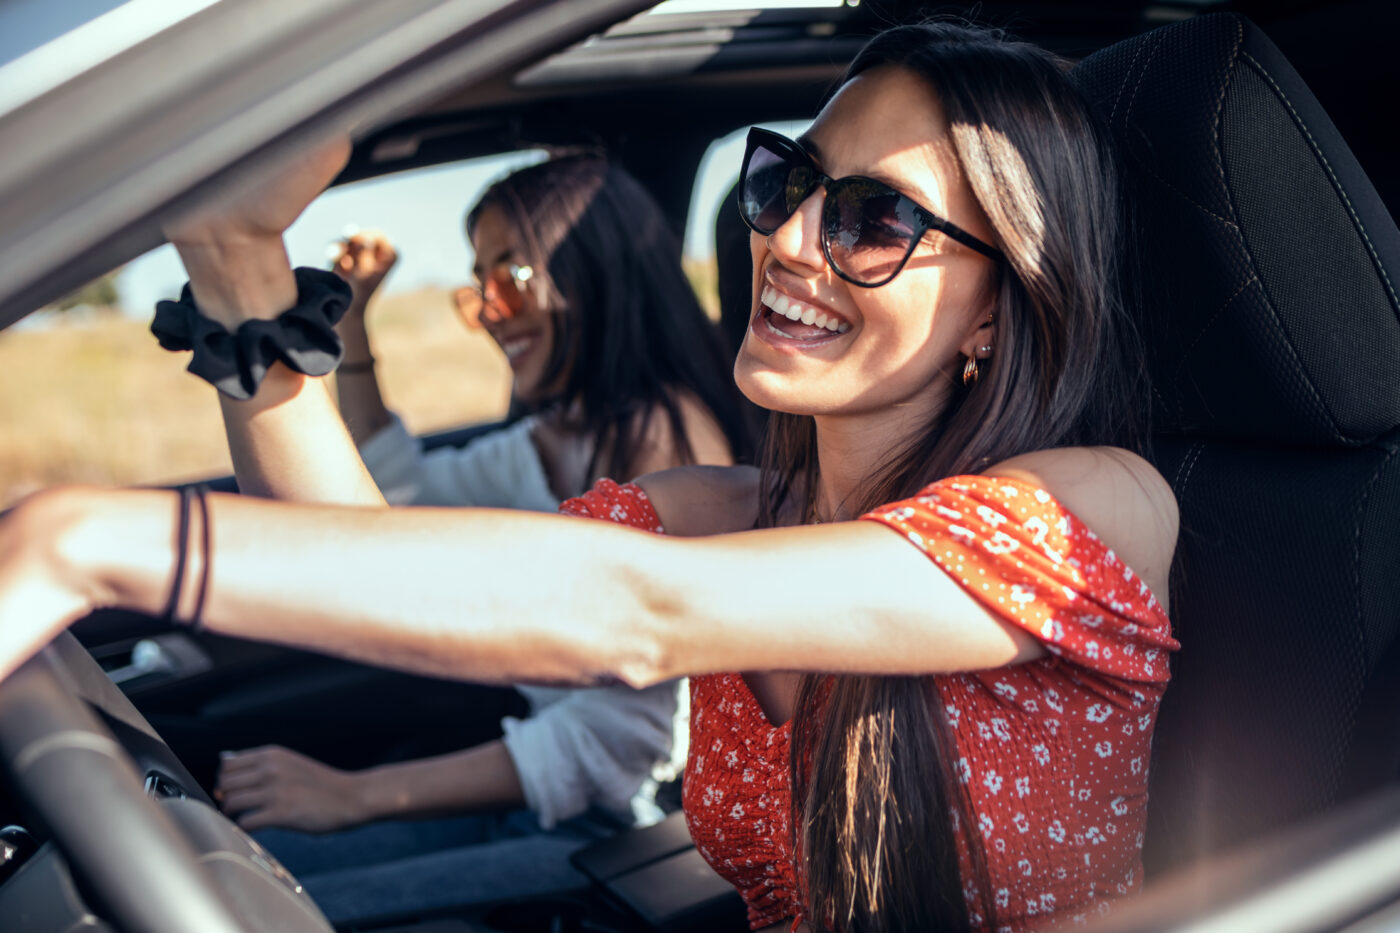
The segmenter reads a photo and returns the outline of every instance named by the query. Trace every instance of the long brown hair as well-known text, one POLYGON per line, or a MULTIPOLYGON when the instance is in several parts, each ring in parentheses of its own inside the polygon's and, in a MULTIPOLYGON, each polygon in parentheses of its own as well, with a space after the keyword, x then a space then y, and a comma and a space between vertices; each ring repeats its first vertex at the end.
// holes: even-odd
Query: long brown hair
POLYGON ((573 480, 581 492, 595 474, 630 477, 652 417, 665 416, 681 462, 694 461, 679 402, 686 392, 702 403, 721 429, 737 462, 750 457, 749 436, 718 329, 707 319, 682 270, 680 242, 653 198, 631 174, 599 153, 566 153, 520 170, 493 184, 467 216, 466 227, 470 237, 484 209, 498 207, 520 234, 525 261, 535 269, 531 285, 542 309, 559 314, 559 332, 543 382, 563 381, 559 394, 524 409, 556 408, 566 414, 568 428, 594 439, 594 453, 584 475, 573 480))
MULTIPOLYGON (((996 355, 981 362, 980 377, 968 388, 949 371, 949 404, 902 444, 861 490, 858 513, 906 497, 939 478, 978 471, 1019 453, 1062 446, 1108 444, 1142 452, 1147 438, 1148 393, 1137 334, 1125 315, 1126 224, 1108 134, 1066 76, 1066 63, 1042 49, 991 32, 943 22, 894 28, 875 37, 857 56, 842 83, 876 66, 900 66, 921 77, 941 98, 956 156, 1005 256, 996 276, 993 310, 996 355)), ((962 786, 953 774, 954 740, 932 677, 804 675, 793 722, 792 769, 794 842, 809 921, 818 929, 865 933, 905 930, 966 930, 995 923, 983 852, 962 786), (959 871, 958 834, 969 842, 968 877, 959 871)), ((774 412, 764 447, 760 525, 776 525, 795 511, 808 521, 819 476, 813 419, 774 412)))

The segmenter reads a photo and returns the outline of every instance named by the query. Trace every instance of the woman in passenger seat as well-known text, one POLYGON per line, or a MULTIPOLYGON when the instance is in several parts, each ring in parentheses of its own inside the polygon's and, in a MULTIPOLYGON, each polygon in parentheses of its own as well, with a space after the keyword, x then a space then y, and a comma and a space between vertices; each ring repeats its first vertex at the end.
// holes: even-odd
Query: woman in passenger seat
MULTIPOLYGON (((472 679, 650 683, 691 674, 691 747, 683 794, 698 850, 746 899, 752 926, 833 931, 1032 929, 1084 920, 1140 886, 1149 745, 1174 643, 1163 598, 1176 537, 1176 507, 1167 484, 1143 458, 1148 401, 1138 342, 1124 311, 1120 203, 1108 138, 1052 54, 989 33, 944 24, 894 28, 871 40, 801 140, 751 132, 739 205, 751 229, 754 295, 750 325, 734 371, 743 393, 773 413, 761 468, 681 468, 620 486, 605 480, 563 508, 595 522, 475 510, 341 509, 214 496, 189 522, 191 581, 176 573, 181 508, 168 492, 63 491, 25 502, 1 532, 0 616, 11 665, 91 605, 117 603, 156 612, 174 591, 174 616, 215 630, 472 679), (18 581, 53 605, 42 626, 18 608, 18 581), (393 562, 393 584, 361 578, 393 562), (96 542, 128 541, 121 555, 96 542)), ((278 235, 346 157, 344 143, 305 160, 248 204, 172 229, 204 311, 229 325, 292 305, 278 235)), ((253 401, 224 406, 248 481, 280 498, 311 497, 290 463, 315 464, 321 501, 375 503, 317 380, 275 368, 253 401)))
MULTIPOLYGON (((525 416, 460 448, 423 449, 382 401, 365 320, 368 302, 398 258, 383 234, 359 233, 344 242, 334 268, 352 287, 351 305, 337 327, 347 347, 336 381, 341 413, 370 473, 390 504, 490 506, 552 512, 604 475, 628 477, 690 463, 725 465, 746 454, 746 439, 726 358, 679 265, 679 246, 652 197, 627 172, 598 155, 565 155, 515 172, 491 186, 466 218, 477 284, 453 295, 466 324, 486 329, 512 364, 512 405, 525 416), (625 367, 590 366, 590 360, 630 360, 625 367)), ((294 872, 335 922, 573 887, 586 882, 567 862, 571 850, 614 829, 658 821, 653 773, 672 769, 673 744, 678 684, 670 680, 638 691, 622 685, 583 690, 521 685, 531 716, 503 720, 504 737, 452 754, 347 773, 275 745, 222 755, 215 795, 222 807, 294 872)))

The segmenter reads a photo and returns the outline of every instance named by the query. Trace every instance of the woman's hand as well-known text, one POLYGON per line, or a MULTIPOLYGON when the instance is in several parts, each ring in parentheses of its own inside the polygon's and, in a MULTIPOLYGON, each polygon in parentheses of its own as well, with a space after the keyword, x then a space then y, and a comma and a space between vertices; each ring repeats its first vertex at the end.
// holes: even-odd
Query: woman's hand
POLYGON ((398 255, 391 242, 382 233, 372 231, 355 234, 342 242, 333 267, 335 272, 350 284, 354 297, 352 308, 362 310, 397 261, 398 255))
POLYGON ((282 240, 283 232, 344 167, 350 152, 350 140, 340 136, 295 160, 261 187, 235 200, 219 202, 200 212, 180 218, 165 228, 166 237, 175 245, 190 276, 192 290, 201 312, 232 330, 248 319, 272 319, 295 304, 298 292, 282 240))
POLYGON ((73 622, 93 609, 95 602, 65 558, 64 537, 78 523, 81 510, 77 495, 52 491, 33 496, 13 508, 0 522, 0 682, 73 622))
POLYGON ((224 811, 234 817, 243 829, 251 831, 267 827, 280 827, 315 833, 325 833, 354 826, 366 820, 356 774, 333 768, 281 746, 267 746, 222 755, 214 795, 224 811))
POLYGON ((167 238, 179 248, 199 247, 248 241, 278 239, 307 206, 339 174, 348 160, 352 145, 348 137, 337 137, 296 158, 261 187, 234 200, 219 203, 209 209, 182 218, 166 227, 167 238))

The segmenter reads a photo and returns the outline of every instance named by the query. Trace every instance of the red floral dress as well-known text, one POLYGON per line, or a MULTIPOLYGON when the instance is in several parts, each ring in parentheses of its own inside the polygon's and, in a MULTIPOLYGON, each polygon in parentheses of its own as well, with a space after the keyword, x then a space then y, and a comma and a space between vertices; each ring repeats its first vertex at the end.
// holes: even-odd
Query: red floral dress
MULTIPOLYGON (((881 507, 864 516, 902 534, 988 609, 1042 641, 1048 654, 1027 664, 934 677, 956 744, 955 774, 966 786, 976 827, 957 826, 965 879, 972 833, 984 849, 998 931, 1018 931, 1066 922, 1082 923, 1140 885, 1150 743, 1159 700, 1169 678, 1168 655, 1177 648, 1165 613, 1145 583, 1083 524, 1044 490, 1015 480, 961 475, 934 483, 913 498, 881 507)), ((691 835, 705 859, 743 894, 754 929, 801 914, 788 835, 790 723, 772 726, 738 673, 692 677, 690 749, 683 800, 691 835)), ((562 510, 661 532, 660 522, 641 489, 604 481, 562 510)), ((982 893, 969 883, 964 885, 974 926, 987 926, 978 912, 982 893)))

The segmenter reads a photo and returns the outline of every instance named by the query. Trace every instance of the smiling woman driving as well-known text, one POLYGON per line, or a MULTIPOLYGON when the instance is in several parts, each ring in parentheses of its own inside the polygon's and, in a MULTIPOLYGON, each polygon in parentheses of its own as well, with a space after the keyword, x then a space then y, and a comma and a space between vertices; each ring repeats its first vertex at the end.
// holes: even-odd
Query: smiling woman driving
MULTIPOLYGON (((1120 306, 1119 203, 1109 145, 1056 59, 1041 50, 956 26, 894 28, 871 41, 799 144, 759 133, 751 137, 739 205, 752 231, 755 303, 735 371, 742 392, 774 413, 762 468, 682 468, 621 486, 604 481, 563 509, 601 522, 487 510, 342 508, 381 505, 321 381, 275 364, 252 400, 223 402, 242 487, 303 504, 211 496, 201 509, 161 491, 60 490, 25 501, 0 528, 0 672, 8 669, 93 606, 121 604, 231 633, 466 679, 649 683, 694 674, 685 810, 700 852, 745 895, 754 927, 795 920, 815 930, 1025 929, 1087 916, 1140 885, 1148 750, 1173 642, 1162 595, 1176 539, 1176 507, 1166 483, 1140 456, 1147 406, 1135 338, 1120 306), (389 561, 397 569, 391 584, 374 572, 389 561)), ((201 312, 230 328, 297 308, 300 297, 279 236, 344 160, 343 142, 297 164, 256 197, 173 228, 201 312)))

